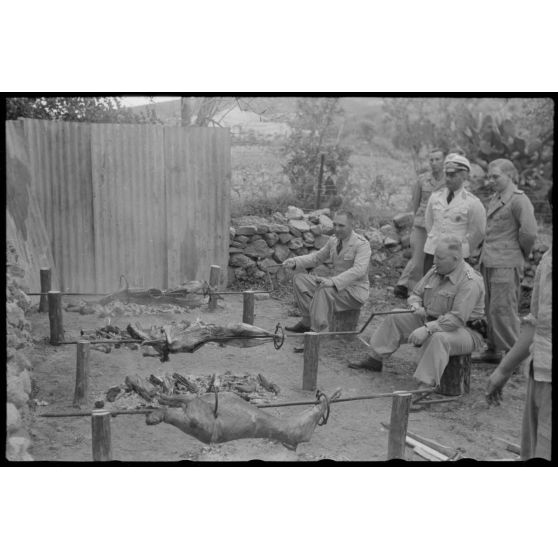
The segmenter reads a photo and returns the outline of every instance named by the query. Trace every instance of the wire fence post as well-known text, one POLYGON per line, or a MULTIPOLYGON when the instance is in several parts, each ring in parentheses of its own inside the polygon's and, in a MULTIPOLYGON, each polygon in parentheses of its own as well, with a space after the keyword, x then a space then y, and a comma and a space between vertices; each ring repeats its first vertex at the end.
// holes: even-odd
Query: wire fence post
POLYGON ((111 431, 111 424, 110 426, 111 417, 110 412, 106 410, 93 410, 91 414, 92 436, 92 451, 93 461, 112 461, 111 431))
POLYGON ((213 295, 210 291, 218 288, 220 282, 221 270, 220 266, 216 265, 211 265, 210 268, 209 284, 210 290, 208 308, 211 311, 215 311, 217 308, 217 302, 218 298, 217 295, 213 295))
POLYGON ((60 291, 48 291, 48 305, 50 329, 50 343, 53 345, 57 345, 64 341, 64 334, 62 312, 62 299, 60 291))
POLYGON ((252 290, 243 291, 243 315, 242 322, 247 324, 254 325, 254 312, 255 298, 255 294, 252 290))
POLYGON ((51 268, 40 268, 40 292, 45 294, 40 295, 39 307, 38 312, 48 312, 49 306, 48 301, 48 297, 47 293, 51 290, 51 268))
POLYGON ((90 341, 81 340, 76 343, 76 379, 73 406, 78 408, 86 401, 88 394, 89 372, 90 341))
POLYGON ((315 332, 306 332, 304 335, 304 355, 303 374, 302 389, 312 391, 316 390, 317 386, 319 352, 320 336, 315 332))
POLYGON ((394 392, 392 399, 392 404, 390 426, 388 444, 388 452, 387 459, 405 459, 405 447, 407 432, 409 414, 412 396, 412 394, 405 392, 394 392))

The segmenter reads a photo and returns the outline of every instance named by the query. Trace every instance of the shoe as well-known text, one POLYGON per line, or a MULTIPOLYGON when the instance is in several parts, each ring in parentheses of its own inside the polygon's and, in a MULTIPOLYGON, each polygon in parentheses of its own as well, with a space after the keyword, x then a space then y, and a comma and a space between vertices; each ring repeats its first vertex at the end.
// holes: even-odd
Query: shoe
POLYGON ((406 286, 402 285, 396 285, 394 288, 394 296, 405 299, 408 298, 408 289, 406 286))
POLYGON ((373 358, 368 356, 360 361, 356 362, 349 362, 348 364, 349 368, 356 369, 364 369, 375 372, 382 372, 383 365, 382 361, 373 358))
POLYGON ((292 326, 285 326, 285 330, 290 332, 299 333, 303 333, 312 331, 310 327, 305 325, 301 322, 298 322, 298 323, 292 326))
POLYGON ((500 352, 488 350, 480 353, 473 353, 471 357, 472 362, 480 363, 499 364, 503 357, 504 353, 500 351, 500 352))

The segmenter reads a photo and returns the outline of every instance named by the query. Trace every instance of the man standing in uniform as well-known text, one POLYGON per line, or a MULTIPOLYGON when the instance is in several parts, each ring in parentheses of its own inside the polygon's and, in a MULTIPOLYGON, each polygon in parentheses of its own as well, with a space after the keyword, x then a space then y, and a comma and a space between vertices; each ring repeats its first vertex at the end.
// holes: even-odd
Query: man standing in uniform
POLYGON ((434 266, 415 287, 407 301, 414 310, 412 314, 388 315, 371 338, 369 355, 362 361, 349 363, 349 368, 361 368, 377 372, 382 372, 382 361, 396 351, 402 343, 408 342, 421 347, 421 355, 414 376, 417 380, 430 386, 434 385, 438 386, 450 356, 468 354, 482 346, 482 335, 476 330, 482 327, 480 323, 484 317, 484 287, 482 277, 468 264, 464 261, 462 253, 462 240, 452 235, 439 241, 434 259, 434 266))
POLYGON ((486 225, 486 212, 482 203, 478 198, 465 189, 471 167, 469 161, 463 156, 451 152, 446 158, 444 164, 446 187, 433 193, 428 201, 425 213, 425 224, 427 235, 424 250, 424 269, 425 273, 431 268, 436 247, 441 238, 450 235, 454 235, 461 239, 464 259, 476 254, 484 237, 486 225))
POLYGON ((430 151, 429 162, 431 170, 420 175, 413 192, 412 203, 412 209, 415 214, 410 240, 410 244, 412 251, 412 256, 403 271, 397 284, 394 289, 394 296, 407 299, 408 293, 423 276, 425 271, 423 267, 424 263, 424 247, 427 236, 424 217, 427 204, 432 192, 439 190, 445 185, 444 166, 445 152, 440 148, 435 148, 430 151))
MULTIPOLYGON (((543 256, 536 271, 531 301, 530 314, 524 318, 524 325, 515 344, 503 358, 490 377, 486 390, 486 399, 489 404, 499 404, 502 399, 502 389, 517 367, 524 359, 529 358, 528 384, 522 425, 520 458, 524 460, 537 457, 551 460, 552 433, 552 246, 543 256)), ((552 209, 552 186, 547 194, 552 209)))
POLYGON ((318 332, 327 329, 332 312, 359 309, 369 296, 369 286, 368 273, 371 251, 369 242, 362 236, 353 231, 353 215, 347 211, 337 211, 333 220, 335 234, 329 240, 327 244, 318 251, 311 254, 289 258, 282 263, 284 267, 300 271, 306 268, 317 266, 331 259, 335 275, 329 279, 298 272, 293 279, 295 297, 302 316, 302 320, 293 326, 285 326, 286 330, 299 333, 310 331, 318 332))
POLYGON ((487 213, 487 229, 481 255, 481 271, 485 284, 486 298, 485 302, 488 326, 487 349, 484 353, 475 356, 473 360, 493 363, 498 363, 505 352, 509 351, 518 338, 520 325, 519 314, 519 302, 524 263, 533 248, 537 233, 537 224, 532 203, 524 193, 517 189, 518 173, 512 162, 506 159, 496 159, 489 164, 487 177, 488 183, 495 192, 489 202, 487 213))

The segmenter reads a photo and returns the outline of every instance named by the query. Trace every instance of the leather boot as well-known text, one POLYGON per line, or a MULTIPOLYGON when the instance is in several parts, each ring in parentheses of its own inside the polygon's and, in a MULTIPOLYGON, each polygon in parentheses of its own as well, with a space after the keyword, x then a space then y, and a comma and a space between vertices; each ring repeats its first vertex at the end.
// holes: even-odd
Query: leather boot
POLYGON ((369 356, 368 356, 360 361, 356 362, 349 362, 348 364, 349 368, 356 369, 364 369, 375 372, 382 372, 383 363, 381 361, 369 356))

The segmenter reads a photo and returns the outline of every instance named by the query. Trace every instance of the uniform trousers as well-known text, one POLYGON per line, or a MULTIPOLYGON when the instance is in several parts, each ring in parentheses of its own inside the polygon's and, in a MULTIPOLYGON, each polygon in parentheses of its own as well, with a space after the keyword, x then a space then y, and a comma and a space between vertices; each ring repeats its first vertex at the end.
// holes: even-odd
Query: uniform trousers
MULTIPOLYGON (((449 361, 449 356, 469 354, 482 346, 482 336, 476 332, 465 327, 461 327, 453 331, 445 332, 436 332, 429 336, 420 348, 420 358, 413 377, 426 384, 438 386, 443 373, 449 361)), ((424 325, 423 321, 419 316, 412 314, 404 314, 402 315, 388 315, 372 336, 370 342, 370 356, 378 360, 382 360, 388 357, 398 349, 401 344, 408 342, 408 338, 412 331, 424 325)))
POLYGON ((523 273, 521 267, 499 268, 492 268, 481 265, 481 271, 485 285, 485 309, 488 325, 488 330, 486 343, 489 351, 509 351, 517 340, 520 331, 519 304, 522 277, 523 273))
POLYGON ((424 260, 424 247, 427 237, 426 228, 418 226, 413 226, 410 238, 410 246, 412 250, 412 256, 405 267, 397 284, 398 285, 406 286, 409 291, 420 281, 424 274, 423 268, 424 260))
POLYGON ((538 457, 550 460, 551 456, 552 432, 552 384, 549 382, 535 381, 531 372, 528 379, 526 399, 523 417, 521 437, 521 446, 520 459, 525 460, 538 457))
POLYGON ((302 316, 301 320, 303 324, 316 332, 322 331, 328 329, 333 312, 338 312, 362 308, 362 303, 357 300, 345 290, 337 291, 336 287, 325 287, 318 284, 316 276, 311 275, 304 273, 299 273, 293 276, 293 282, 295 299, 301 312, 302 316))

